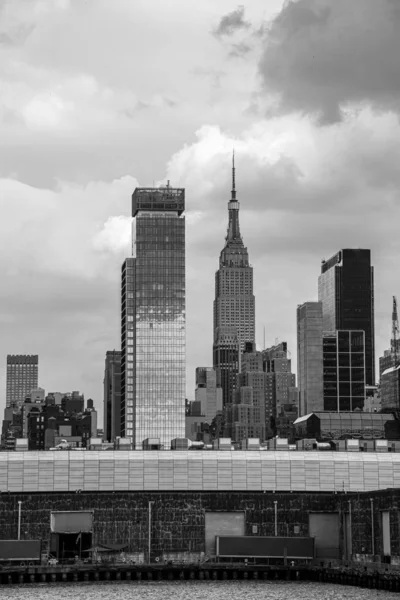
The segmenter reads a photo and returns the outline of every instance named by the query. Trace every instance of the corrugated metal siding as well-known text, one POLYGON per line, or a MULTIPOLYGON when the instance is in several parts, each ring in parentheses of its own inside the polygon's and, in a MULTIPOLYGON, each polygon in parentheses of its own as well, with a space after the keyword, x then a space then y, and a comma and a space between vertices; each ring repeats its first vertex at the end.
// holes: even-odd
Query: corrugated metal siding
POLYGON ((400 453, 329 452, 243 451, 205 451, 201 452, 185 451, 113 451, 103 452, 91 451, 81 453, 48 451, 49 452, 0 453, 0 490, 14 492, 101 491, 150 491, 173 490, 224 491, 348 491, 359 492, 391 488, 400 488, 400 453))

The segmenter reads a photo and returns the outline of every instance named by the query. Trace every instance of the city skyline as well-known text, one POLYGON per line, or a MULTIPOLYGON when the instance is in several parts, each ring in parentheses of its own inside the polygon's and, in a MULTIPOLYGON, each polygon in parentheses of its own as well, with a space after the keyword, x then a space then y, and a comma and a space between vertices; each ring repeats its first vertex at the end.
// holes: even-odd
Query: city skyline
POLYGON ((296 306, 305 300, 317 300, 316 280, 322 258, 328 259, 339 248, 370 248, 375 272, 375 364, 390 344, 391 297, 400 294, 396 275, 400 254, 396 225, 400 217, 398 165, 400 154, 397 90, 393 88, 394 72, 377 66, 376 48, 366 33, 373 26, 384 57, 395 56, 398 42, 388 31, 395 18, 389 3, 364 2, 362 11, 349 14, 343 2, 336 2, 322 24, 302 18, 314 10, 303 0, 293 3, 251 1, 244 10, 223 0, 218 6, 206 0, 194 20, 187 5, 176 1, 155 11, 152 2, 139 10, 121 1, 114 7, 85 5, 81 10, 67 0, 40 3, 33 0, 24 12, 8 4, 1 14, 2 49, 0 68, 5 83, 0 93, 2 126, 0 198, 2 205, 0 268, 5 283, 0 293, 0 388, 0 414, 5 406, 6 354, 39 354, 41 370, 38 384, 48 390, 79 389, 101 406, 105 351, 120 348, 120 264, 130 253, 130 195, 135 187, 165 182, 187 189, 187 398, 194 399, 196 366, 212 364, 211 350, 214 279, 221 243, 226 231, 226 199, 229 192, 231 151, 235 147, 241 200, 241 228, 255 273, 257 347, 261 349, 264 325, 268 347, 278 338, 286 341, 296 365, 296 306), (166 51, 141 53, 141 62, 126 61, 155 33, 161 32, 166 51), (339 42, 353 58, 349 64, 338 50, 338 29, 345 18, 349 23, 339 42), (75 33, 93 23, 83 48, 75 33), (57 39, 57 60, 48 49, 54 47, 54 35, 57 39), (358 60, 371 66, 361 73, 358 60), (311 55, 315 80, 309 80, 311 55), (176 29, 184 18, 188 29, 176 29), (72 30, 77 41, 71 49, 72 30), (109 44, 104 55, 104 34, 109 44), (299 35, 290 35, 294 25, 299 35))

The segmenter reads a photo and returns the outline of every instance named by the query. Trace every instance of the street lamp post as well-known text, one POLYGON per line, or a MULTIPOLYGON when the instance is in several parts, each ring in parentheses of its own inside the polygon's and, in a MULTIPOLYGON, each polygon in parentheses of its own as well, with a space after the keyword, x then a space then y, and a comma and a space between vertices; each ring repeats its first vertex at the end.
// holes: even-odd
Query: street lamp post
POLYGON ((21 528, 21 509, 22 501, 18 501, 18 540, 20 540, 21 528))
POLYGON ((149 501, 148 506, 148 559, 149 565, 151 562, 151 532, 152 512, 152 504, 154 504, 154 501, 149 501))
POLYGON ((373 560, 375 560, 375 537, 374 518, 374 505, 372 497, 370 500, 371 506, 371 534, 372 550, 373 560))
POLYGON ((278 502, 276 501, 274 501, 274 505, 275 521, 275 536, 278 536, 278 521, 277 508, 278 502))

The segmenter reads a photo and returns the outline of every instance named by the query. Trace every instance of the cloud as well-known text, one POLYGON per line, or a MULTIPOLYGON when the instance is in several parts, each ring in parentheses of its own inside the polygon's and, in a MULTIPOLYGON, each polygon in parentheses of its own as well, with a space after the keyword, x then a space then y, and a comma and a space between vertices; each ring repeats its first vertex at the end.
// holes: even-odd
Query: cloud
POLYGON ((251 26, 249 22, 244 19, 245 9, 243 5, 239 5, 237 9, 223 16, 214 31, 214 35, 217 37, 230 36, 237 32, 239 30, 247 29, 251 26))
POLYGON ((400 63, 397 58, 400 54, 400 6, 396 0, 354 0, 350 3, 346 0, 287 0, 282 9, 266 30, 263 51, 259 66, 264 92, 278 94, 282 111, 298 110, 313 114, 318 114, 324 123, 338 122, 343 116, 342 109, 350 104, 371 104, 377 109, 399 110, 400 74, 400 63))
POLYGON ((55 13, 62 11, 66 11, 69 7, 69 0, 19 0, 18 4, 10 0, 3 0, 0 4, 0 44, 12 46, 18 46, 23 45, 35 30, 38 23, 45 17, 51 17, 55 13))
POLYGON ((119 254, 131 246, 132 238, 132 218, 124 216, 117 216, 113 217, 109 217, 101 230, 97 233, 93 239, 93 247, 97 250, 119 254))
POLYGON ((233 44, 230 52, 230 56, 236 58, 242 58, 246 56, 249 52, 251 52, 252 48, 250 45, 244 42, 242 42, 237 44, 233 44))

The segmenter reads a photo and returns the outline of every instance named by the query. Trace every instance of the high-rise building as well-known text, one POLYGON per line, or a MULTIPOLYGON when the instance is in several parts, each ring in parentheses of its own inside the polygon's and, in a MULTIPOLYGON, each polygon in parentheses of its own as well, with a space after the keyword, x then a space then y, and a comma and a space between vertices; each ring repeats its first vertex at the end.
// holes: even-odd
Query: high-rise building
POLYGON ((303 416, 309 413, 323 410, 323 357, 322 302, 307 302, 297 307, 297 348, 299 403, 299 416, 303 416))
POLYGON ((201 413, 205 418, 206 422, 211 423, 217 413, 222 410, 222 389, 218 384, 215 369, 204 367, 198 367, 195 374, 196 380, 195 401, 199 403, 201 413))
POLYGON ((114 441, 116 437, 121 436, 121 351, 112 350, 106 352, 104 379, 104 418, 103 423, 104 435, 104 439, 110 442, 114 441))
POLYGON ((239 203, 236 197, 235 180, 235 168, 233 159, 231 199, 228 204, 229 223, 224 247, 220 254, 219 268, 215 276, 214 325, 213 365, 218 371, 223 392, 223 404, 232 403, 237 381, 237 375, 240 369, 240 356, 244 349, 245 342, 255 342, 255 299, 253 293, 253 269, 249 263, 248 249, 244 246, 239 227, 239 203))
POLYGON ((282 342, 267 349, 262 352, 264 368, 265 372, 273 375, 272 379, 273 383, 272 394, 272 416, 276 417, 276 415, 280 413, 283 406, 289 404, 290 396, 290 389, 296 387, 296 378, 295 374, 291 372, 291 359, 288 355, 287 342, 282 342))
POLYGON ((296 385, 296 376, 291 370, 291 359, 287 347, 287 342, 281 342, 273 346, 262 351, 263 361, 263 366, 266 376, 266 409, 268 424, 273 426, 274 433, 282 437, 290 437, 287 434, 292 424, 298 415, 299 394, 296 385))
POLYGON ((238 375, 237 388, 234 393, 234 402, 225 405, 225 431, 224 435, 231 438, 235 442, 240 442, 249 438, 258 438, 263 442, 266 436, 265 409, 265 374, 263 370, 263 364, 262 353, 256 350, 254 343, 246 341, 241 363, 241 371, 238 375))
POLYGON ((196 379, 195 400, 192 402, 187 402, 187 407, 185 420, 186 430, 185 437, 194 441, 202 441, 205 443, 211 443, 211 426, 217 415, 222 415, 223 404, 222 403, 222 388, 218 385, 216 372, 213 368, 207 367, 197 367, 195 375, 196 379))
POLYGON ((365 331, 365 353, 366 385, 375 385, 375 357, 374 334, 374 272, 371 263, 371 253, 369 249, 342 249, 327 261, 322 261, 321 272, 318 281, 318 298, 323 307, 323 331, 329 332, 337 330, 365 331))
POLYGON ((136 349, 136 313, 135 309, 136 301, 135 284, 136 262, 136 258, 127 258, 122 265, 121 282, 121 410, 120 421, 121 437, 129 436, 133 438, 135 430, 136 415, 134 410, 135 398, 136 349))
POLYGON ((6 405, 8 407, 12 405, 21 406, 31 391, 38 388, 38 355, 7 355, 6 405))
POLYGON ((121 398, 121 435, 132 438, 135 449, 141 449, 145 440, 152 439, 148 446, 170 448, 172 439, 185 437, 185 386, 186 330, 185 299, 185 218, 183 214, 185 207, 185 191, 181 188, 172 188, 168 185, 161 188, 137 188, 132 195, 132 215, 136 221, 136 256, 125 261, 122 270, 122 295, 121 398))
POLYGON ((323 337, 323 386, 324 390, 323 405, 323 410, 331 412, 349 412, 364 409, 366 391, 365 376, 365 331, 336 330, 332 332, 324 332, 323 337))

